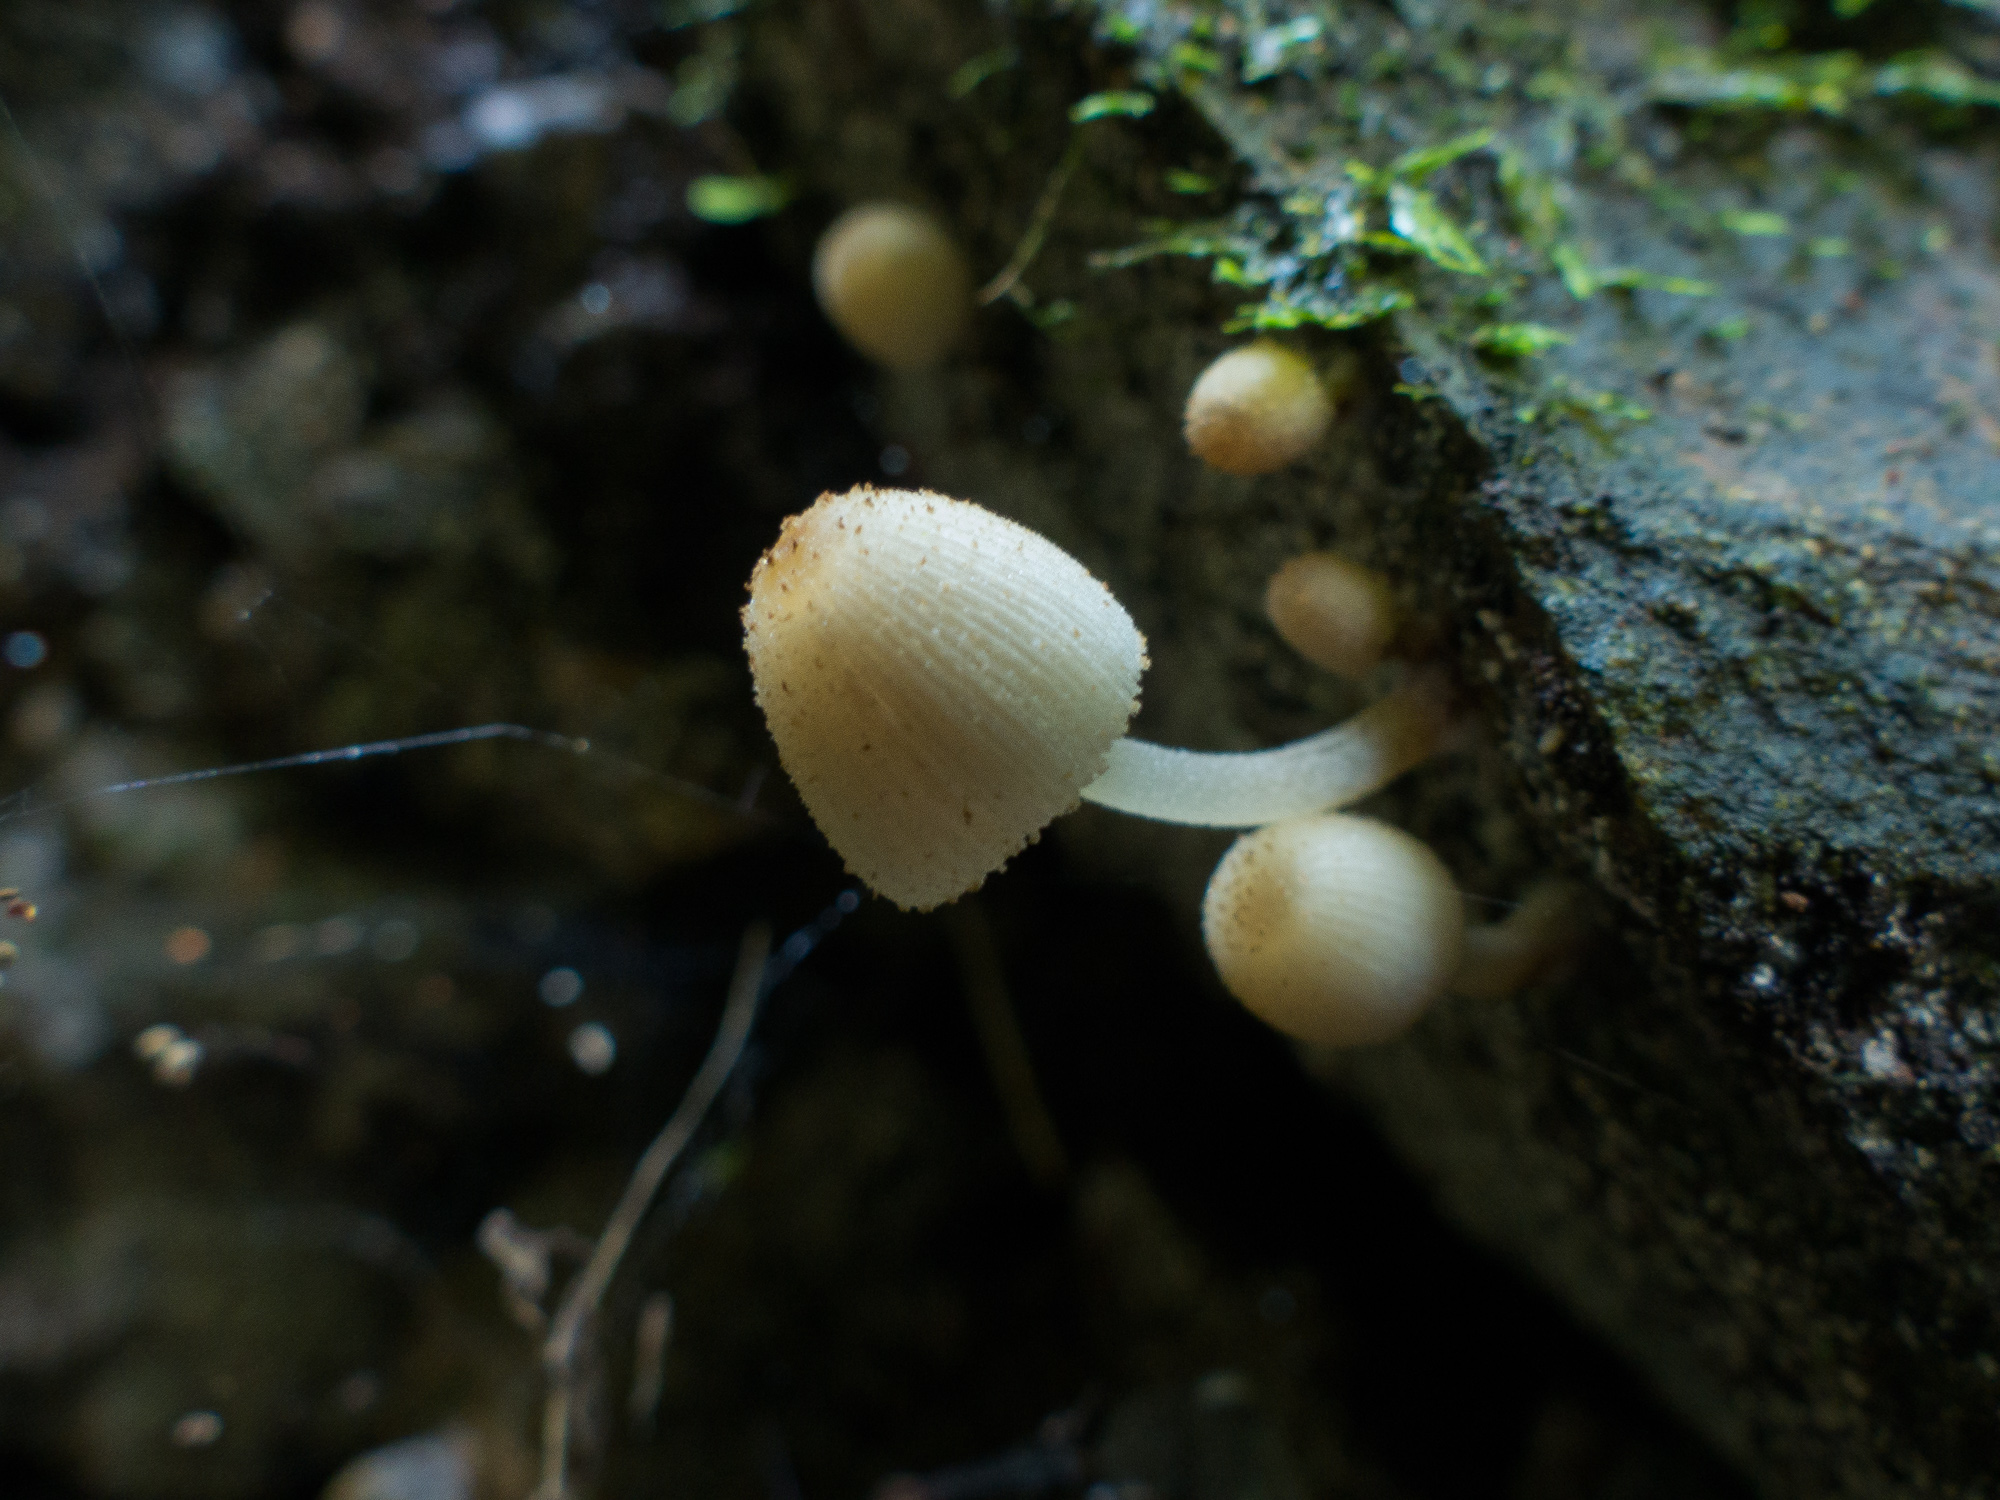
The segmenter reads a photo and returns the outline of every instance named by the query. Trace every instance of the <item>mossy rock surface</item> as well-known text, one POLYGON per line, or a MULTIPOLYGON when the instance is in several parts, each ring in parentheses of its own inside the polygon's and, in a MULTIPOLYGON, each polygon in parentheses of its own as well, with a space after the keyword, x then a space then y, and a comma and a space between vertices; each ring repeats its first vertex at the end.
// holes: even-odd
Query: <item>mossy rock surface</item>
MULTIPOLYGON (((1003 27, 973 5, 901 4, 775 6, 749 22, 746 102, 813 212, 880 195, 928 202, 956 222, 983 266, 1006 264, 1065 151, 1074 165, 1046 244, 948 370, 884 382, 881 423, 919 480, 1002 508, 1070 544, 1128 600, 1153 645, 1142 733, 1187 744, 1240 748, 1321 724, 1352 701, 1290 661, 1260 620, 1261 583, 1289 552, 1331 541, 1384 566, 1443 631, 1488 745, 1394 794, 1392 812, 1437 840, 1470 890, 1506 897, 1550 864, 1593 877, 1618 935, 1574 982, 1499 1008, 1448 1007, 1402 1044, 1330 1062, 1464 1225, 1536 1270, 1775 1495, 1988 1495, 2000 1442, 1993 1062, 2000 1015, 2000 390, 1989 68, 2000 38, 1975 7, 1877 7, 1857 17, 1765 6, 1732 35, 1693 5, 1346 6, 1342 11, 1136 5, 1003 27), (1178 403, 1233 321, 1266 324, 1354 378, 1346 412, 1325 452, 1281 478, 1248 482, 1203 473, 1178 442, 1178 403), (1140 116, 1071 126, 1071 105, 1113 91, 1156 101, 1140 116), (1335 212, 1359 213, 1373 242, 1327 249, 1335 212)), ((1168 888, 1190 909, 1219 842, 1085 814, 1065 830, 1081 857, 1168 888)))

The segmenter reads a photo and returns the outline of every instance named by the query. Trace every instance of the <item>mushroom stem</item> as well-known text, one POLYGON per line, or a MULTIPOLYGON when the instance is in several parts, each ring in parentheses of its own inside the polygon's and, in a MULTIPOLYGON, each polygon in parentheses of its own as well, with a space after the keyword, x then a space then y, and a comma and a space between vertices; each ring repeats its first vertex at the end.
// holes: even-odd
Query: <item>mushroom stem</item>
POLYGON ((1468 927, 1462 960, 1449 986, 1452 993, 1471 1000, 1505 1000, 1547 976, 1573 954, 1587 928, 1588 896, 1586 889, 1572 881, 1549 877, 1531 887, 1514 910, 1499 922, 1468 927))
POLYGON ((1195 752, 1124 737, 1111 745, 1107 769, 1081 793, 1084 800, 1122 812, 1163 822, 1208 827, 1249 828, 1349 805, 1377 791, 1436 752, 1450 721, 1447 693, 1440 675, 1430 672, 1414 678, 1342 725, 1284 746, 1252 752, 1195 752))

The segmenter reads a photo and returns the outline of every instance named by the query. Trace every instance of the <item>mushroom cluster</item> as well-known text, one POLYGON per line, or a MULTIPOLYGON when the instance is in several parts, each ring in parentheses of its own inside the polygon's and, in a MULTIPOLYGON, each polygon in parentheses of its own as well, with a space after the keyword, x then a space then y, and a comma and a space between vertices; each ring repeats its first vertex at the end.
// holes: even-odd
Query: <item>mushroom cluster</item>
MULTIPOLYGON (((1291 744, 1249 753, 1198 753, 1127 737, 1146 663, 1144 638, 1110 591, 1050 540, 976 505, 924 491, 863 488, 827 495, 790 521, 754 569, 743 620, 756 691, 784 766, 817 824, 857 876, 900 906, 927 910, 972 890, 1082 800, 1156 821, 1251 830, 1221 860, 1204 899, 1203 934, 1225 984, 1252 1012, 1301 1041, 1347 1046, 1396 1035, 1447 989, 1492 997, 1511 993, 1561 953, 1573 932, 1577 892, 1556 883, 1537 889, 1508 921, 1470 927, 1447 869, 1424 843, 1383 823, 1335 811, 1368 796, 1439 750, 1450 722, 1442 676, 1406 667, 1398 686, 1344 724, 1291 744)), ((973 307, 969 264, 944 224, 920 208, 879 201, 848 209, 823 233, 813 260, 814 289, 829 320, 860 351, 891 370, 934 366, 962 335, 973 307)), ((1297 350, 1265 337, 1223 353, 1193 382, 1183 423, 1190 450, 1209 468, 1241 477, 1273 473, 1304 458, 1325 436, 1351 378, 1338 360, 1324 372, 1297 350)), ((1307 661, 1349 680, 1369 679, 1387 658, 1420 655, 1386 578, 1336 553, 1296 556, 1269 580, 1266 610, 1277 633, 1307 661)))
MULTIPOLYGON (((1283 1031, 1309 1041, 1358 1042, 1394 1034, 1450 985, 1468 941, 1461 900, 1443 866, 1423 844, 1381 823, 1329 812, 1366 797, 1437 751, 1450 722, 1442 680, 1420 671, 1347 723, 1288 745, 1252 752, 1192 752, 1127 737, 1146 663, 1144 638, 1110 591, 1054 542, 978 506, 934 493, 862 487, 823 498, 790 521, 753 571, 743 619, 756 692, 784 765, 816 823, 858 876, 900 906, 926 910, 968 892, 1082 800, 1160 821, 1255 830, 1226 855, 1209 890, 1203 929, 1226 985, 1248 1006, 1283 1031)), ((1373 625, 1347 633, 1386 646, 1393 634, 1373 625)))

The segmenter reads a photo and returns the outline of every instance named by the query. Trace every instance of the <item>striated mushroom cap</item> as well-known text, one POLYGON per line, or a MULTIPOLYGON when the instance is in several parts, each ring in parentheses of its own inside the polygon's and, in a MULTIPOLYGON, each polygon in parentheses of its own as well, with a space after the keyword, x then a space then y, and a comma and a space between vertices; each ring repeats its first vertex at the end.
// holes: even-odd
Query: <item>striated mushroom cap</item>
POLYGON ((1189 395, 1184 414, 1184 432, 1190 448, 1207 466, 1232 475, 1251 476, 1275 472, 1300 458, 1321 439, 1333 418, 1333 405, 1313 365, 1304 358, 1269 340, 1260 340, 1221 355, 1198 378, 1189 395))
POLYGON ((1445 990, 1459 964, 1465 929, 1461 898, 1446 868, 1426 843, 1372 818, 1334 814, 1285 820, 1244 836, 1231 847, 1212 876, 1203 904, 1204 941, 1228 990, 1252 1012, 1286 1035, 1317 1045, 1352 1046, 1387 1040, 1405 1030, 1445 990))
POLYGON ((972 278, 964 255, 942 224, 925 211, 900 203, 862 204, 843 213, 823 234, 815 250, 812 271, 815 293, 830 322, 860 351, 892 370, 916 370, 937 363, 957 339, 972 311, 972 278))
POLYGON ((789 521, 753 571, 743 619, 756 692, 784 767, 819 827, 856 875, 900 906, 926 910, 971 890, 1077 802, 1135 712, 1145 643, 1126 611, 1078 562, 1042 536, 972 504, 925 492, 860 488, 822 499, 789 521))

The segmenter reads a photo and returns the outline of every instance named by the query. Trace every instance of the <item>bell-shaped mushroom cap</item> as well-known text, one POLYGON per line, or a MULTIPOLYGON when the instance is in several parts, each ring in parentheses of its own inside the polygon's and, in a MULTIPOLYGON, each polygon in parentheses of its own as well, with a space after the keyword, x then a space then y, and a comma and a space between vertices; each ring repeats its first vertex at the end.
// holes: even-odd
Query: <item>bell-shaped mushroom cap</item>
POLYGON ((1274 472, 1302 457, 1325 434, 1333 415, 1333 405, 1316 371, 1306 359, 1269 340, 1260 340, 1223 354, 1202 373, 1190 392, 1184 414, 1184 432, 1190 448, 1208 467, 1246 477, 1274 472))
POLYGON ((822 831, 859 877, 897 904, 925 910, 971 890, 1080 799, 1135 712, 1145 643, 1124 608, 1078 562, 1042 536, 971 504, 930 493, 862 488, 826 497, 790 521, 753 572, 744 622, 755 686, 782 763, 822 831))
POLYGON ((1295 1039, 1318 1045, 1349 1046, 1386 1040, 1404 1030, 1444 991, 1458 965, 1465 935, 1462 901, 1445 866, 1424 842, 1388 825, 1358 816, 1335 814, 1286 820, 1246 835, 1232 846, 1212 876, 1203 905, 1203 938, 1227 988, 1254 1014, 1295 1039))
POLYGON ((898 370, 920 369, 938 362, 957 339, 972 309, 971 271, 961 250, 938 220, 923 210, 897 203, 872 203, 847 210, 823 234, 815 250, 812 272, 816 296, 829 319, 857 349, 886 367, 898 370))

